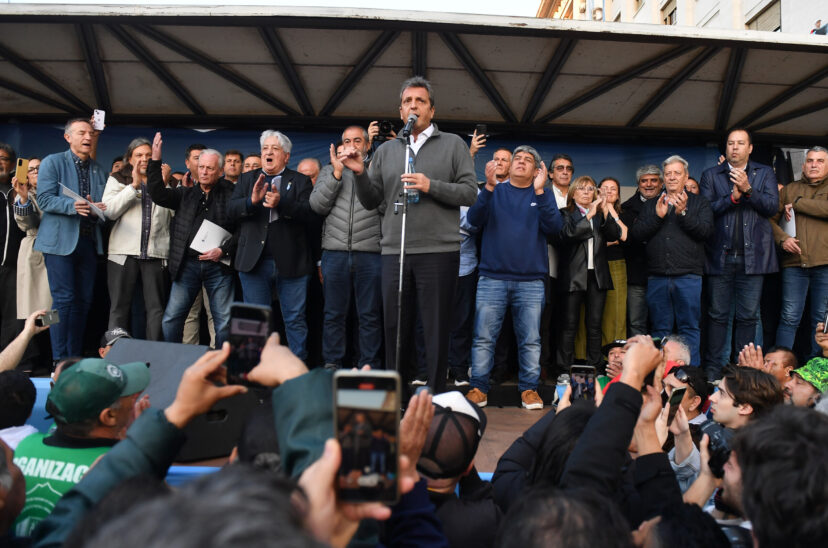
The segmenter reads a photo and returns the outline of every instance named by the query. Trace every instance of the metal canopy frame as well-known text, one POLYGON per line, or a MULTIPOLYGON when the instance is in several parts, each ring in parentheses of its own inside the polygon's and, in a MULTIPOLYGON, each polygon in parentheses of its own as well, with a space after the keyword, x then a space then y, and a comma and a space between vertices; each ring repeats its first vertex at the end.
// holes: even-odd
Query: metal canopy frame
MULTIPOLYGON (((392 114, 378 105, 363 106, 363 114, 340 112, 342 105, 364 93, 359 84, 377 67, 427 76, 438 68, 443 75, 462 70, 488 105, 461 105, 453 110, 451 119, 438 118, 442 128, 467 128, 470 123, 486 122, 491 132, 556 136, 598 131, 610 137, 669 136, 690 139, 717 139, 732 126, 746 126, 757 133, 756 138, 805 143, 826 139, 826 129, 799 133, 784 124, 828 109, 828 100, 818 96, 802 106, 801 94, 815 89, 828 95, 828 65, 788 83, 768 99, 754 101, 736 124, 731 123, 735 103, 745 82, 743 76, 746 61, 769 52, 804 59, 814 53, 828 53, 828 42, 801 37, 749 31, 714 31, 643 25, 325 8, 288 8, 239 6, 211 9, 208 17, 202 9, 179 7, 56 6, 11 4, 0 6, 3 24, 29 24, 37 40, 37 29, 57 25, 70 26, 79 48, 96 105, 107 110, 107 122, 193 126, 261 127, 268 124, 309 129, 341 129, 346 123, 361 123, 392 114), (187 108, 179 114, 112 111, 114 88, 107 85, 106 56, 100 54, 102 31, 110 34, 187 108), (165 30, 169 26, 254 28, 274 67, 288 87, 287 97, 280 97, 236 69, 227 60, 205 53, 216 49, 165 30), (278 111, 266 115, 214 113, 195 99, 188 82, 179 80, 154 47, 152 52, 137 34, 209 71, 278 111), (480 55, 482 37, 496 43, 500 37, 558 40, 546 63, 538 66, 528 89, 519 96, 503 93, 503 78, 493 79, 493 73, 510 74, 480 55), (334 83, 321 102, 308 71, 325 69, 299 59, 307 46, 325 50, 327 34, 344 31, 375 35, 352 62, 344 78, 334 83), (611 120, 564 122, 559 118, 587 104, 599 104, 616 90, 634 79, 661 81, 636 108, 611 120), (699 113, 699 125, 649 123, 690 82, 707 85, 717 98, 715 112, 699 113), (641 44, 630 67, 614 73, 608 72, 571 93, 573 67, 594 55, 598 40, 610 53, 616 43, 641 44), (410 35, 410 57, 400 66, 382 56, 393 46, 397 52, 405 45, 397 39, 403 34, 410 35), (297 45, 287 41, 282 30, 307 29, 315 41, 297 45), (723 73, 713 81, 707 65, 723 51, 729 58, 723 73), (428 43, 439 39, 460 65, 456 69, 428 43), (658 69, 690 53, 693 57, 666 76, 658 69), (557 104, 556 86, 570 86, 564 100, 557 104), (490 109, 489 119, 481 118, 480 109, 490 109), (308 90, 315 92, 317 107, 308 90)), ((42 62, 0 31, 0 57, 31 77, 33 84, 0 77, 0 90, 44 106, 0 113, 8 121, 60 121, 68 114, 88 114, 92 97, 84 97, 40 66, 42 62)), ((387 84, 395 95, 399 79, 387 84)), ((527 51, 512 52, 516 63, 527 51)), ((782 87, 772 79, 758 84, 782 87)))

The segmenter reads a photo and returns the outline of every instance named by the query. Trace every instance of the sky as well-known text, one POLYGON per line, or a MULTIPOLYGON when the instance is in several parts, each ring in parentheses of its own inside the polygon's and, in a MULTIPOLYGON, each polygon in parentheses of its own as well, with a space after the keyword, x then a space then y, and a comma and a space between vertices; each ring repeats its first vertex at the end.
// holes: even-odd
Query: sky
MULTIPOLYGON (((157 5, 224 6, 241 5, 296 6, 301 7, 308 6, 389 9, 498 15, 534 17, 540 4, 540 0, 421 0, 413 1, 391 0, 350 0, 346 3, 329 0, 250 0, 215 2, 207 0, 180 0, 176 2, 169 0, 61 0, 61 4, 134 5, 157 5)), ((0 0, 0 3, 33 3, 54 4, 58 0, 0 0)))

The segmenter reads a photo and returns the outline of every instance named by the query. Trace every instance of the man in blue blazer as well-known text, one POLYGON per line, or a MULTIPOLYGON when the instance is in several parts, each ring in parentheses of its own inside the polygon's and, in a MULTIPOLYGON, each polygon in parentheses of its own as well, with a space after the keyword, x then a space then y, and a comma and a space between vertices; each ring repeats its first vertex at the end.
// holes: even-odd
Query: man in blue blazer
POLYGON ((54 360, 81 355, 83 335, 92 301, 96 271, 96 254, 103 254, 100 225, 103 221, 96 216, 87 201, 73 199, 63 194, 62 185, 88 200, 101 209, 106 209, 101 201, 108 173, 89 156, 96 147, 99 132, 94 130, 87 119, 72 119, 66 124, 64 137, 69 144, 69 150, 47 156, 40 165, 37 202, 43 214, 34 248, 43 253, 54 307, 58 312, 60 321, 49 329, 54 360))
POLYGON ((778 207, 778 188, 774 170, 767 166, 749 160, 753 148, 750 135, 745 129, 734 129, 729 133, 726 143, 726 162, 703 171, 700 183, 701 194, 709 201, 714 214, 715 231, 707 241, 705 270, 708 276, 710 300, 708 345, 704 360, 705 370, 709 379, 720 379, 722 367, 731 359, 726 345, 731 307, 736 302, 733 337, 737 350, 754 341, 757 324, 760 318, 760 303, 764 275, 779 271, 770 218, 776 214, 778 207))

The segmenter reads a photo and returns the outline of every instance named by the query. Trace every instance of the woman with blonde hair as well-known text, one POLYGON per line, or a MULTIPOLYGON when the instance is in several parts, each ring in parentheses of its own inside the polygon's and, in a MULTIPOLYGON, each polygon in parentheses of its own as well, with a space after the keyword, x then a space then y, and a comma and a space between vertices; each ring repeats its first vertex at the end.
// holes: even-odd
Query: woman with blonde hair
POLYGON ((562 326, 560 330, 557 354, 557 368, 566 371, 572 365, 575 336, 579 325, 581 303, 585 306, 585 323, 587 337, 586 358, 588 364, 598 366, 601 361, 601 321, 607 291, 613 288, 607 258, 607 241, 617 241, 621 236, 617 215, 611 206, 607 206, 605 197, 599 197, 594 180, 588 176, 581 176, 570 185, 566 206, 563 210, 563 228, 554 240, 559 250, 559 286, 563 294, 561 301, 564 305, 562 326))

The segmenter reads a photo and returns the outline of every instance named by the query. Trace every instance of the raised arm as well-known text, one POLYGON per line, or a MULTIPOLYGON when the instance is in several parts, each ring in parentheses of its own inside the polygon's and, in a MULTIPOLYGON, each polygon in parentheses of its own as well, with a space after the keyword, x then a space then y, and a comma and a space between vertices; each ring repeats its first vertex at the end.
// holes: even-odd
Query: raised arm
POLYGON ((182 194, 182 188, 171 188, 166 186, 163 179, 162 168, 162 142, 161 133, 157 132, 154 138, 152 146, 152 156, 147 167, 147 189, 153 202, 160 206, 173 210, 177 210, 180 205, 182 194))

